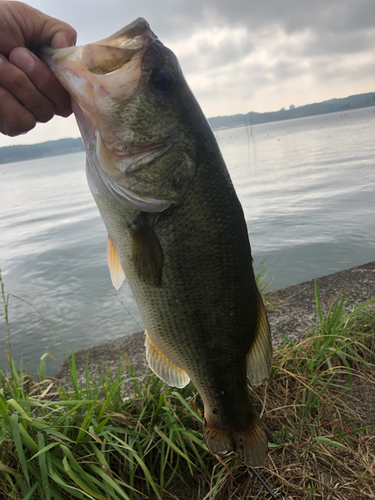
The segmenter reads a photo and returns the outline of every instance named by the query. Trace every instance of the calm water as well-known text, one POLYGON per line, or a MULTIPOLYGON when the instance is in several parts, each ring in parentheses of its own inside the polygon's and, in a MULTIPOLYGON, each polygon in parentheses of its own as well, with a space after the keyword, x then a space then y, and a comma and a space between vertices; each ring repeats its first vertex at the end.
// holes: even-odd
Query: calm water
MULTIPOLYGON (((271 276, 276 275, 271 287, 280 288, 375 260, 375 107, 365 109, 220 131, 215 133, 245 211, 256 267, 264 260, 271 276)), ((64 351, 77 350, 138 331, 143 327, 135 302, 126 282, 118 293, 112 288, 106 263, 106 232, 86 183, 84 168, 84 153, 0 165, 0 260, 6 291, 22 299, 10 296, 9 309, 12 353, 17 362, 23 358, 26 369, 35 372, 40 358, 47 350, 63 361, 64 351)), ((0 366, 5 364, 5 350, 8 344, 5 320, 0 317, 0 366)), ((59 367, 52 359, 47 368, 52 375, 59 367)))

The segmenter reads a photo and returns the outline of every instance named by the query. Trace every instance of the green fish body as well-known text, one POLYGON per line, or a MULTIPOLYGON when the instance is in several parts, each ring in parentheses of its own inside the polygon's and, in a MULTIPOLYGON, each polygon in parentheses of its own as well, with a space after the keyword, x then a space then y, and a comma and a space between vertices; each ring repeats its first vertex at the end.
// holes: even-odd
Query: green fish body
POLYGON ((108 39, 84 46, 58 50, 46 49, 43 57, 72 96, 74 109, 86 149, 88 182, 109 234, 107 257, 113 283, 117 289, 126 277, 136 298, 146 329, 146 356, 152 370, 170 386, 183 387, 192 380, 204 403, 204 438, 211 453, 237 452, 245 463, 252 466, 264 465, 267 452, 267 440, 261 421, 251 402, 247 377, 254 386, 267 379, 272 363, 272 343, 264 306, 256 285, 246 224, 241 207, 212 131, 182 74, 176 56, 157 39, 144 19, 139 19, 108 39))

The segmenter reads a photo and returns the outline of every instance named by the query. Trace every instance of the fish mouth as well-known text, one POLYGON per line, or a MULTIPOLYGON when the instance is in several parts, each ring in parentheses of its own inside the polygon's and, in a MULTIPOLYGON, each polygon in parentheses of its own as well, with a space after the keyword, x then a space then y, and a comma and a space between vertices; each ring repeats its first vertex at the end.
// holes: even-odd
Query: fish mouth
MULTIPOLYGON (((142 18, 139 18, 109 37, 83 46, 75 46, 58 49, 54 49, 46 46, 42 47, 39 53, 40 57, 50 66, 56 66, 61 67, 62 64, 67 68, 73 69, 71 64, 79 59, 83 65, 85 70, 93 74, 103 75, 114 71, 123 66, 131 60, 137 52, 147 47, 152 41, 157 40, 156 36, 151 30, 146 20, 142 18)), ((77 67, 78 72, 84 68, 77 67)))
MULTIPOLYGON (((142 84, 142 62, 143 56, 151 43, 157 39, 144 18, 139 18, 109 37, 99 41, 82 46, 54 49, 47 47, 42 48, 39 55, 55 74, 59 81, 69 91, 77 106, 73 108, 78 120, 81 114, 76 112, 78 106, 82 111, 94 135, 100 130, 102 137, 106 136, 105 143, 117 143, 114 133, 110 131, 105 118, 108 111, 108 106, 105 98, 109 96, 114 100, 118 99, 122 101, 130 100, 136 93, 142 84)), ((134 152, 139 152, 140 148, 148 149, 148 145, 140 145, 138 149, 134 147, 134 152)), ((132 152, 130 146, 128 151, 132 152)))
POLYGON ((109 105, 107 97, 114 101, 118 100, 125 101, 131 99, 142 84, 142 58, 151 43, 158 39, 151 30, 146 20, 139 18, 109 37, 87 45, 60 49, 55 49, 44 47, 40 54, 42 58, 50 67, 64 87, 68 90, 72 97, 72 107, 85 143, 91 142, 91 150, 95 143, 98 156, 103 158, 103 150, 107 150, 105 157, 112 156, 111 163, 118 162, 119 171, 123 173, 130 167, 134 169, 152 161, 162 154, 167 149, 166 140, 156 143, 138 144, 133 141, 118 137, 115 125, 111 125, 108 112, 109 105))

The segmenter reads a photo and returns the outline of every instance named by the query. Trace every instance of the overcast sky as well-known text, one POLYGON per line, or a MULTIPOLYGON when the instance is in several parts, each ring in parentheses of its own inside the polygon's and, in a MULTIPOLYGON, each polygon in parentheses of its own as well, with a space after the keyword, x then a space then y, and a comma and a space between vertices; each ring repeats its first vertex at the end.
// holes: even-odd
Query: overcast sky
MULTIPOLYGON (((176 53, 186 78, 207 117, 240 113, 271 111, 334 98, 375 91, 375 0, 369 0, 101 0, 31 0, 26 2, 50 15, 70 23, 77 31, 79 45, 105 38, 140 16, 145 17, 160 40, 176 53)), ((40 142, 65 137, 77 137, 79 133, 73 118, 64 119, 57 117, 47 124, 40 124, 27 135, 11 138, 0 135, 0 146, 40 142)))

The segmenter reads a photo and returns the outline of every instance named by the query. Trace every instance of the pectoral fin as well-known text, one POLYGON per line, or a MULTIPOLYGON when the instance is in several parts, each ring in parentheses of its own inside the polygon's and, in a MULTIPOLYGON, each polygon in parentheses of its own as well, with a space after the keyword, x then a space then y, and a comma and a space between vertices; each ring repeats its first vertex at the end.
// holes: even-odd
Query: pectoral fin
POLYGON ((171 386, 180 388, 184 387, 189 383, 190 379, 186 372, 179 367, 168 358, 151 339, 146 330, 146 338, 145 342, 146 352, 146 358, 153 372, 162 380, 171 386))
POLYGON ((246 361, 247 367, 247 375, 252 385, 259 385, 268 378, 272 365, 273 357, 272 346, 272 342, 269 325, 265 308, 260 294, 258 291, 257 308, 257 322, 255 338, 247 355, 246 361))
POLYGON ((125 275, 119 260, 119 257, 110 237, 108 235, 107 252, 107 261, 113 286, 118 290, 122 284, 125 278, 125 275))
POLYGON ((131 235, 131 243, 133 262, 137 274, 141 281, 146 284, 155 287, 161 287, 164 255, 159 241, 154 231, 147 220, 146 214, 141 213, 137 219, 128 227, 131 235))

